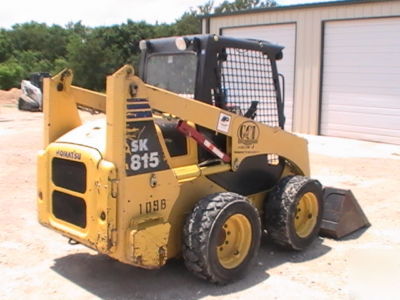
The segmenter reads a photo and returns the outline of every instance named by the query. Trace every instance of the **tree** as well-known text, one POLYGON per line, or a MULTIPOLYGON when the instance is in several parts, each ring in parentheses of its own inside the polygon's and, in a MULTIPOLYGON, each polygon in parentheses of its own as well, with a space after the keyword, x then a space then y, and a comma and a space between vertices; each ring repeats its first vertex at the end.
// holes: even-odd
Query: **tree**
POLYGON ((190 10, 184 13, 181 18, 177 20, 174 26, 174 35, 181 36, 179 35, 197 34, 201 32, 201 21, 198 13, 196 10, 190 9, 190 10))
POLYGON ((204 15, 211 14, 213 12, 214 8, 214 1, 212 0, 210 0, 208 1, 202 5, 199 5, 197 8, 200 15, 204 15))
POLYGON ((226 1, 215 7, 214 0, 207 0, 204 4, 188 10, 172 24, 159 24, 151 25, 145 22, 135 22, 128 20, 123 24, 106 27, 100 27, 92 28, 84 26, 81 22, 70 23, 63 27, 56 25, 49 26, 43 23, 32 22, 14 25, 11 30, 0 29, 0 88, 8 88, 19 85, 20 81, 32 72, 49 72, 53 74, 57 73, 64 68, 70 68, 74 70, 75 77, 74 84, 97 90, 105 90, 105 77, 113 72, 124 64, 130 64, 137 65, 140 53, 138 45, 141 40, 146 39, 178 35, 197 34, 201 32, 201 20, 200 16, 213 13, 222 13, 277 5, 274 0, 242 0, 226 1))
POLYGON ((276 1, 272 0, 236 0, 232 2, 226 1, 225 1, 215 8, 214 11, 216 13, 225 13, 252 9, 259 8, 272 7, 277 6, 277 5, 276 1))
POLYGON ((53 64, 41 52, 29 50, 23 51, 14 50, 12 57, 0 64, 0 89, 8 89, 19 86, 21 80, 29 77, 29 73, 44 71, 49 71, 53 69, 53 64))
POLYGON ((110 74, 123 65, 128 63, 133 65, 137 64, 140 51, 138 45, 141 40, 150 38, 156 36, 156 31, 153 25, 150 25, 144 22, 135 23, 128 19, 127 23, 106 27, 98 27, 93 29, 89 29, 72 34, 67 49, 68 53, 67 58, 68 66, 74 70, 75 77, 74 83, 84 87, 101 91, 105 89, 105 77, 110 74))
POLYGON ((54 25, 50 27, 43 23, 31 22, 29 23, 17 24, 12 27, 13 29, 10 33, 10 39, 15 49, 19 51, 34 51, 41 52, 49 61, 53 61, 58 57, 66 55, 66 48, 68 41, 68 31, 58 25, 54 25))
POLYGON ((0 29, 0 63, 4 62, 12 56, 13 48, 12 43, 10 37, 10 33, 7 31, 3 29, 0 29))
POLYGON ((68 63, 68 67, 74 69, 74 83, 87 88, 97 90, 104 90, 105 84, 105 75, 113 72, 114 70, 115 62, 114 64, 115 56, 111 48, 105 47, 103 40, 95 35, 90 35, 87 39, 83 39, 77 35, 71 38, 67 48, 68 52, 67 59, 68 63))
POLYGON ((14 87, 18 87, 22 78, 24 77, 24 71, 23 69, 15 59, 11 59, 3 63, 0 63, 0 89, 5 90, 6 90, 10 89, 14 87))
POLYGON ((55 62, 59 65, 66 55, 69 32, 63 27, 56 25, 49 27, 47 25, 33 22, 14 25, 11 30, 0 30, 0 63, 1 77, 0 84, 2 89, 19 86, 21 80, 28 77, 31 72, 48 72, 53 71, 55 62))
POLYGON ((56 58, 53 64, 52 68, 50 72, 50 74, 54 75, 69 67, 69 64, 66 58, 62 57, 56 58))
POLYGON ((224 13, 236 11, 241 11, 250 9, 268 7, 272 7, 277 5, 276 1, 272 0, 236 0, 232 2, 226 1, 215 7, 215 4, 213 0, 209 0, 202 5, 200 5, 195 9, 192 8, 187 11, 178 19, 174 25, 174 35, 179 35, 196 34, 201 32, 201 21, 200 16, 209 14, 214 13, 224 13))

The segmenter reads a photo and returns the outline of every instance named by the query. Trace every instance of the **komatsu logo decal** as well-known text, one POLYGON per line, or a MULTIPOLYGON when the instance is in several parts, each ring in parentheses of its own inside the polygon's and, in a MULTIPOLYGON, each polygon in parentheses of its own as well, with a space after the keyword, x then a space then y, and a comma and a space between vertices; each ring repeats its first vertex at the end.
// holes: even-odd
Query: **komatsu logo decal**
POLYGON ((57 150, 56 155, 60 157, 65 158, 76 160, 81 160, 81 153, 75 151, 71 151, 57 150))

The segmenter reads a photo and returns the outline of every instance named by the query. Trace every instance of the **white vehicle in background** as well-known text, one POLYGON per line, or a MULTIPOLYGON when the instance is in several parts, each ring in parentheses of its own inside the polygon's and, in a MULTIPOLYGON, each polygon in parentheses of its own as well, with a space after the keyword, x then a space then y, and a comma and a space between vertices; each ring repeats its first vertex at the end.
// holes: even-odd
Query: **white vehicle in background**
POLYGON ((21 80, 21 86, 22 94, 18 100, 18 109, 26 111, 42 111, 42 96, 43 82, 43 78, 50 77, 50 73, 41 72, 43 73, 34 73, 30 75, 30 80, 21 80))

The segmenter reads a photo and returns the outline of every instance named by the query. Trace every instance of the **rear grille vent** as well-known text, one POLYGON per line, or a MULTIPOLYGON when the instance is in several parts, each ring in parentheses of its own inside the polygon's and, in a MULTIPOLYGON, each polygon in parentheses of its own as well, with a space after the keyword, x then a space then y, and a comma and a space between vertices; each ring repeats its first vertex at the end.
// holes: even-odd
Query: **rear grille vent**
POLYGON ((52 163, 52 180, 55 185, 60 187, 81 193, 85 193, 86 189, 86 166, 81 162, 74 161, 57 158, 53 158, 52 163))
POLYGON ((82 198, 74 196, 58 191, 54 191, 52 195, 52 203, 53 213, 56 218, 60 219, 85 229, 86 225, 86 203, 82 198))

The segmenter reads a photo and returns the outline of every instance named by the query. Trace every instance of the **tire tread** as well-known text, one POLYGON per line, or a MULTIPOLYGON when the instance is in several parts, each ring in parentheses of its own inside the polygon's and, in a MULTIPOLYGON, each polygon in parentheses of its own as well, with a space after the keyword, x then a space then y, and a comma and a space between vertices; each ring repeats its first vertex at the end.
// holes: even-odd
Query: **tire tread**
MULTIPOLYGON (((208 244, 209 233, 212 229, 213 223, 216 219, 223 208, 228 204, 235 201, 244 201, 249 203, 246 198, 234 193, 227 192, 208 195, 208 196, 201 199, 196 205, 192 213, 187 217, 184 229, 184 238, 182 251, 185 264, 188 270, 198 277, 209 281, 213 283, 224 284, 231 280, 224 279, 214 273, 211 267, 207 262, 209 261, 208 257, 209 243, 208 244)), ((255 211, 258 217, 258 211, 251 205, 255 211)))
MULTIPOLYGON (((287 249, 296 250, 302 250, 305 248, 297 243, 292 237, 290 233, 292 228, 290 222, 292 210, 291 209, 298 195, 307 184, 315 184, 322 189, 320 184, 318 181, 302 176, 297 175, 295 176, 290 176, 283 178, 271 193, 270 193, 265 206, 265 223, 267 231, 273 241, 277 244, 287 249)), ((318 233, 322 214, 321 195, 317 195, 319 202, 320 200, 319 214, 315 228, 307 239, 313 240, 318 233)))

